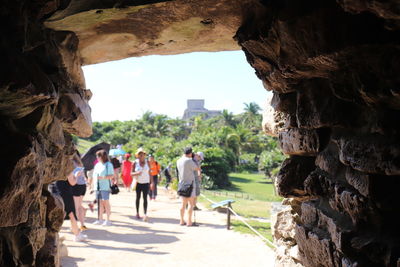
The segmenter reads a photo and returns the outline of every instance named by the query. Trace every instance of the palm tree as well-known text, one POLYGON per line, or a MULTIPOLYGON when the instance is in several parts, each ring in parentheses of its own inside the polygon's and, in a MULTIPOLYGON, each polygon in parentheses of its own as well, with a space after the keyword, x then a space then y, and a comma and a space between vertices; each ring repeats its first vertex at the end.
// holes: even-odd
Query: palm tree
POLYGON ((228 111, 229 110, 223 109, 221 115, 222 117, 225 125, 228 126, 234 127, 235 126, 235 122, 233 113, 228 111))
POLYGON ((245 111, 243 115, 243 124, 254 130, 261 128, 261 116, 259 113, 260 109, 261 110, 260 106, 256 103, 255 102, 252 102, 248 103, 244 103, 245 106, 244 111, 245 111))
POLYGON ((246 128, 242 125, 238 125, 234 132, 227 135, 226 140, 226 146, 232 149, 236 155, 237 157, 238 163, 240 163, 239 160, 241 153, 242 155, 243 148, 247 147, 252 144, 251 143, 253 138, 253 135, 251 131, 246 128))
POLYGON ((250 114, 255 115, 259 114, 259 110, 260 112, 261 110, 260 106, 256 103, 255 102, 251 102, 249 103, 244 103, 245 107, 244 109, 245 113, 249 113, 250 114))

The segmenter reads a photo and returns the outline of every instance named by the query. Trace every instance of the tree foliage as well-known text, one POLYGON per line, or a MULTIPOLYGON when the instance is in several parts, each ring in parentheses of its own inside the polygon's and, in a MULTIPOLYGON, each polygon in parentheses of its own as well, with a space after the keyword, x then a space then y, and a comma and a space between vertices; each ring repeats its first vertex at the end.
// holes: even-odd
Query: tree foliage
POLYGON ((115 146, 119 144, 123 145, 123 149, 128 152, 133 153, 141 146, 149 153, 154 154, 158 162, 165 166, 169 164, 175 165, 176 161, 181 155, 184 147, 189 145, 193 147, 194 151, 202 151, 206 155, 202 168, 209 184, 220 187, 224 187, 229 185, 228 173, 234 170, 245 171, 253 171, 262 170, 269 176, 272 170, 281 164, 284 157, 277 148, 277 139, 262 134, 260 108, 256 103, 245 103, 244 113, 235 115, 226 110, 222 111, 221 115, 207 119, 203 116, 198 116, 186 121, 176 118, 170 118, 164 115, 157 114, 147 111, 138 120, 125 121, 97 122, 93 123, 93 134, 88 140, 93 141, 105 141, 115 146))

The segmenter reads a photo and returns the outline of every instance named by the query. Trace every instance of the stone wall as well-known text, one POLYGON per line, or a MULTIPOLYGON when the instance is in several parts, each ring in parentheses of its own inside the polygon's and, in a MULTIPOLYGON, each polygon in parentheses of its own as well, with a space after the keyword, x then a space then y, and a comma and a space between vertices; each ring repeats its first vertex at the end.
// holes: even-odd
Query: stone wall
POLYGON ((298 246, 300 262, 306 266, 396 266, 400 255, 399 222, 393 218, 400 212, 397 192, 400 185, 400 73, 400 6, 398 1, 368 1, 364 0, 320 1, 270 0, 246 8, 244 21, 236 36, 256 74, 263 82, 266 89, 274 91, 271 103, 275 110, 273 118, 265 118, 264 130, 278 137, 283 152, 290 156, 283 164, 277 180, 277 188, 280 195, 300 201, 292 205, 296 219, 293 246, 298 246))
POLYGON ((202 51, 235 50, 229 35, 234 25, 241 25, 236 35, 236 39, 267 89, 275 91, 272 101, 274 118, 265 120, 268 133, 278 136, 283 151, 291 157, 284 162, 278 178, 278 192, 290 199, 291 209, 286 215, 293 215, 295 230, 288 235, 281 235, 298 248, 294 263, 309 266, 395 266, 400 255, 398 221, 393 219, 400 211, 396 194, 400 184, 400 123, 400 7, 397 0, 312 0, 218 1, 195 1, 73 0, 4 0, 0 9, 1 30, 0 41, 0 143, 3 154, 0 174, 0 266, 58 266, 57 237, 63 218, 61 203, 47 192, 47 185, 54 180, 64 179, 72 169, 70 159, 74 152, 70 134, 88 137, 91 133, 90 109, 88 103, 91 93, 86 88, 81 68, 87 47, 99 48, 92 58, 87 54, 86 63, 101 62, 113 59, 154 53, 169 54, 192 51, 196 47, 202 51), (96 29, 106 36, 113 50, 127 53, 107 56, 108 46, 98 45, 96 29), (159 28, 160 23, 154 24, 156 34, 152 35, 151 20, 142 31, 131 23, 157 17, 165 28, 159 28), (178 41, 167 38, 169 33, 179 37, 178 41), (79 40, 92 35, 80 47, 79 40), (161 12, 162 16, 154 17, 151 12, 161 12), (146 3, 153 6, 135 8, 146 3), (132 43, 133 51, 125 50, 132 43), (85 15, 93 19, 86 22, 85 15), (177 12, 172 15, 164 10, 177 12), (79 32, 73 30, 80 25, 79 32))
POLYGON ((58 266, 57 241, 63 218, 62 203, 47 191, 47 185, 53 181, 67 178, 66 174, 72 170, 71 156, 75 153, 72 143, 71 133, 86 136, 91 135, 91 124, 90 109, 87 102, 90 92, 86 91, 79 58, 76 53, 78 40, 73 32, 56 32, 43 27, 42 21, 59 7, 63 1, 16 1, 3 1, 0 10, 1 21, 0 48, 1 57, 0 66, 0 146, 2 152, 0 174, 0 266, 58 266))

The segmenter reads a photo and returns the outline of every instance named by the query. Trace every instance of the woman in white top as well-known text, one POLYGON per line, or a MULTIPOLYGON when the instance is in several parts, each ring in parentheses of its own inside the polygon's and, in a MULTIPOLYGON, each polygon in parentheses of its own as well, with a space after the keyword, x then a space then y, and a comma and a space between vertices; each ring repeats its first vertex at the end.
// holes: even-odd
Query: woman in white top
POLYGON ((132 175, 136 177, 137 181, 136 190, 136 212, 137 210, 136 218, 140 220, 139 210, 141 194, 143 194, 143 199, 144 215, 143 220, 146 221, 148 220, 147 214, 148 198, 149 189, 154 187, 153 178, 150 174, 150 169, 148 163, 146 159, 146 152, 140 147, 135 154, 137 158, 133 164, 132 168, 133 172, 132 175))

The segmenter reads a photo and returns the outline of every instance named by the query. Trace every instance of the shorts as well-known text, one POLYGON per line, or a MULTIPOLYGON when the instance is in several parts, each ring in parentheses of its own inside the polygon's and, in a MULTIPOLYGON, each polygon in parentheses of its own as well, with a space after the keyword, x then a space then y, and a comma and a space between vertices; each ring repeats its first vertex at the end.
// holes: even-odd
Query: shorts
POLYGON ((109 200, 110 195, 110 191, 105 191, 101 190, 100 192, 99 190, 99 199, 104 200, 109 200))
POLYGON ((81 185, 75 184, 77 185, 72 186, 72 192, 73 196, 84 196, 86 192, 86 186, 85 184, 81 185))

